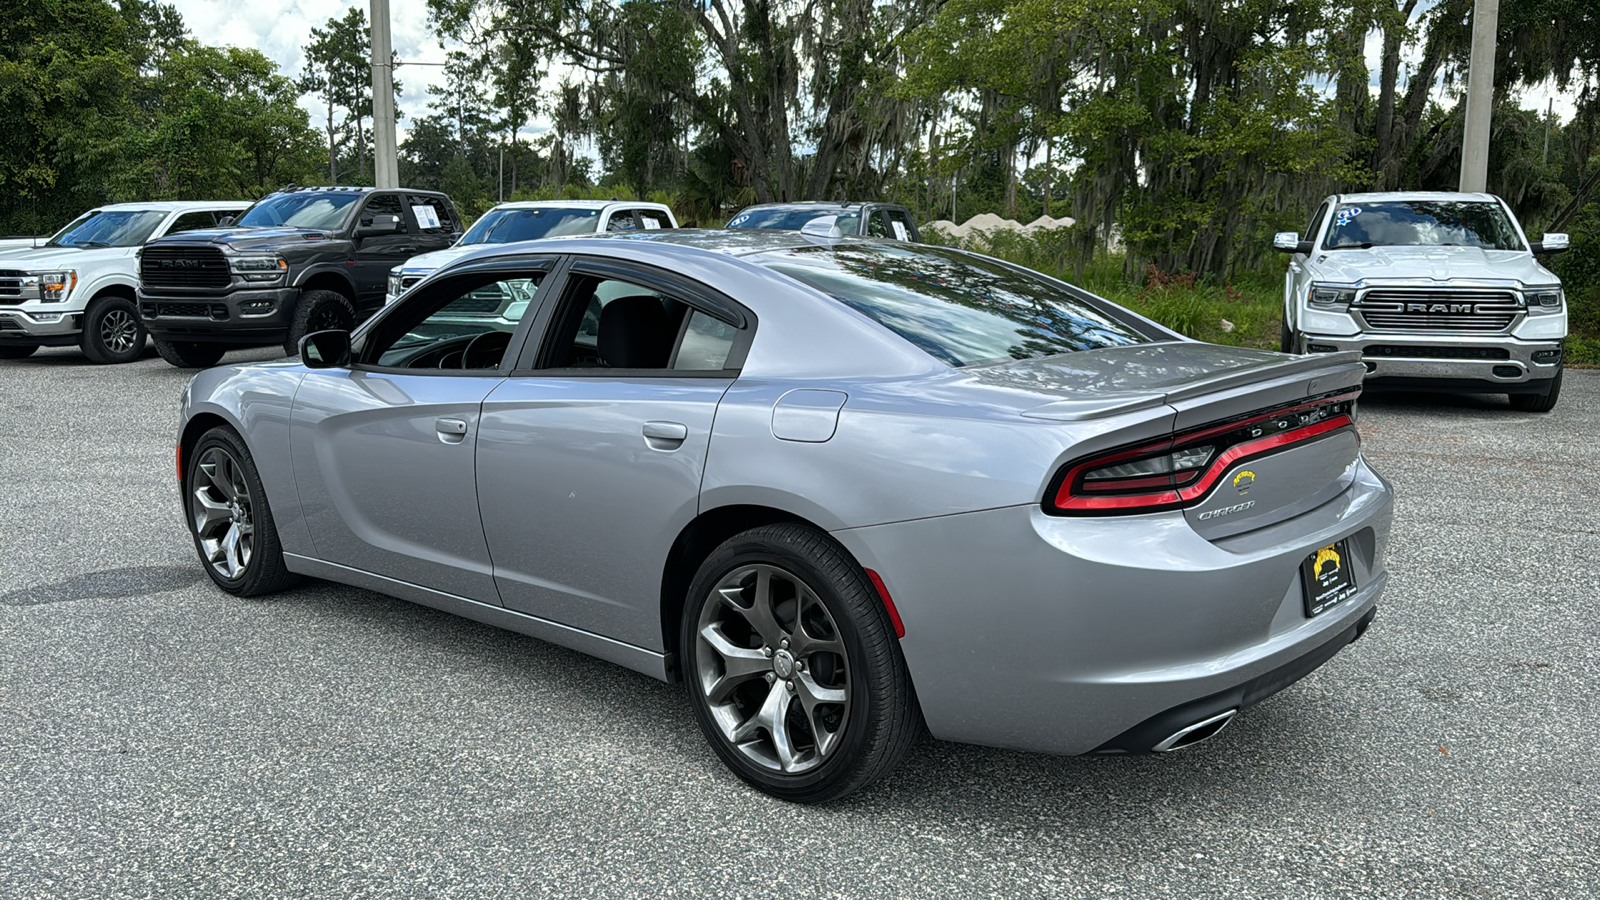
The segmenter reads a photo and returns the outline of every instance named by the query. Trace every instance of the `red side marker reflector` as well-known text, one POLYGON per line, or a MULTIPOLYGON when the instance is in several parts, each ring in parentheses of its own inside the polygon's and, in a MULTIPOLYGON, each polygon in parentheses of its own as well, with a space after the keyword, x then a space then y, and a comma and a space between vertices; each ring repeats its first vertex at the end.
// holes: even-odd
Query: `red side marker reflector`
POLYGON ((176 448, 176 460, 178 480, 181 483, 183 479, 182 445, 180 443, 176 448))
POLYGON ((893 601, 881 577, 873 569, 863 569, 867 575, 877 591, 894 628, 897 638, 903 638, 905 634, 905 628, 893 601))

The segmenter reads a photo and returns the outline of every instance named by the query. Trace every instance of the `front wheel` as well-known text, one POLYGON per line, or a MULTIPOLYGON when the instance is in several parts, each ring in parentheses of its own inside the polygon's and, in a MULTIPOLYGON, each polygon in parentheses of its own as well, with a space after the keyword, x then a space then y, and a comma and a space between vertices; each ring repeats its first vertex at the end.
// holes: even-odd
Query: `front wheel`
POLYGON ((1564 369, 1560 369, 1544 391, 1537 393, 1530 393, 1510 394, 1509 399, 1513 409, 1526 412, 1547 412, 1553 409, 1559 399, 1564 369))
POLYGON ((284 348, 286 357, 298 357, 300 340, 307 334, 328 330, 353 331, 355 326, 355 310, 349 299, 335 292, 323 290, 313 290, 305 292, 299 297, 284 348))
POLYGON ((917 714, 910 679, 893 630, 881 602, 861 567, 830 537, 805 526, 786 524, 753 529, 724 542, 701 566, 691 586, 682 623, 685 683, 695 715, 713 750, 734 773, 762 791, 785 800, 814 803, 840 798, 885 777, 901 762, 917 732, 917 714))
POLYGON ((136 360, 143 352, 146 340, 146 331, 133 302, 125 297, 109 295, 94 299, 85 311, 80 339, 80 349, 89 360, 98 364, 126 363, 136 360))
POLYGON ((226 345, 214 343, 175 341, 167 341, 160 338, 153 338, 153 342, 159 355, 171 365, 182 368, 204 368, 214 365, 221 360, 226 351, 226 345))
POLYGON ((221 589, 235 595, 250 597, 274 592, 292 585, 298 578, 287 570, 266 495, 249 450, 237 434, 224 426, 207 431, 192 448, 184 485, 186 516, 198 555, 209 576, 221 589))
POLYGON ((1284 353, 1297 353, 1298 336, 1290 327, 1287 318, 1282 321, 1280 335, 1280 350, 1284 353))

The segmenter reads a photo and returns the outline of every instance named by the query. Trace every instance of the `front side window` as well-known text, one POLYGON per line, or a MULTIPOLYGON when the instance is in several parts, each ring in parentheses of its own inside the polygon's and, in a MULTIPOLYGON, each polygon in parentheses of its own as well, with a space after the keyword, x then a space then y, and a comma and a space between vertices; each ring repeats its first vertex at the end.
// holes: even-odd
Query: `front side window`
POLYGON ((531 307, 545 273, 535 272, 508 277, 501 275, 482 275, 469 279, 455 279, 441 282, 432 293, 411 296, 374 330, 372 344, 362 352, 363 358, 379 366, 396 368, 495 371, 510 363, 505 357, 513 334, 531 307))
POLYGON ((81 216, 52 237, 45 246, 89 248, 130 247, 142 245, 166 217, 165 211, 140 211, 116 210, 112 211, 94 211, 81 216))
POLYGON ((477 220, 461 240, 461 244, 500 244, 534 240, 550 237, 595 233, 600 213, 598 209, 544 207, 528 209, 508 209, 492 210, 477 220))
POLYGON ((406 231, 406 224, 401 199, 398 195, 390 194, 374 194, 368 201, 362 211, 359 223, 364 226, 371 225, 377 215, 392 215, 399 218, 401 232, 406 231))
POLYGON ((249 228, 284 227, 320 230, 337 230, 342 226, 351 209, 360 198, 359 194, 352 192, 326 193, 304 193, 296 192, 268 197, 254 205, 236 221, 235 226, 249 228))
POLYGON ((1323 245, 1324 250, 1363 249, 1386 246, 1461 246, 1492 250, 1518 251, 1526 249, 1509 217, 1498 203, 1486 201, 1432 200, 1408 200, 1338 204, 1323 245))
POLYGON ((1083 350, 1153 341, 1129 321, 1059 285, 994 262, 946 248, 925 245, 859 246, 843 244, 793 249, 754 256, 750 259, 818 290, 873 319, 937 359, 955 367, 1041 357, 1083 350))

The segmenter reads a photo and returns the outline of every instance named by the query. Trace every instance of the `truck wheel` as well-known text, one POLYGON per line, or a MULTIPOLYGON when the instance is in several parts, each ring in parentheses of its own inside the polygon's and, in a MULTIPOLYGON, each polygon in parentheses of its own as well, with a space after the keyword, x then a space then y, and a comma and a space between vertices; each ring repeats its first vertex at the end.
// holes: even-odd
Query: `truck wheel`
POLYGON ((300 339, 307 334, 325 330, 337 330, 352 331, 355 326, 355 310, 350 301, 339 293, 325 290, 314 290, 301 293, 283 350, 288 357, 298 356, 300 339))
POLYGON ((105 295, 92 300, 85 311, 80 338, 80 349, 89 360, 98 364, 126 363, 135 360, 142 354, 146 340, 146 332, 134 303, 125 297, 114 295, 105 295))
POLYGON ((1558 370, 1557 374, 1550 382, 1545 391, 1538 393, 1509 394, 1510 403, 1513 409, 1526 412, 1547 412, 1553 409, 1559 398, 1564 370, 1558 370))
POLYGON ((181 368, 205 368, 216 364, 226 352, 226 345, 217 343, 183 342, 185 341, 170 342, 157 337, 152 339, 159 355, 171 365, 181 368))
POLYGON ((1296 353, 1297 334, 1290 328, 1286 318, 1281 323, 1280 342, 1280 351, 1286 353, 1296 353))

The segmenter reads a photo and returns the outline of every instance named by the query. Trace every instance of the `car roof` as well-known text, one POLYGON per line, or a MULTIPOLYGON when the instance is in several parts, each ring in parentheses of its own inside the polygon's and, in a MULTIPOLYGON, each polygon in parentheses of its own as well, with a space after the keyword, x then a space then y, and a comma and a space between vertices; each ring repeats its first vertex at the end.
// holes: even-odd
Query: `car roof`
POLYGON ((664 204, 648 201, 596 200, 546 200, 542 201, 511 201, 498 204, 490 210, 516 209, 563 208, 602 209, 610 207, 647 208, 666 210, 670 209, 664 204))
POLYGON ((741 208, 740 212, 747 212, 752 210, 785 209, 805 210, 826 209, 832 208, 845 209, 870 205, 886 205, 893 206, 897 204, 868 203, 855 201, 789 201, 754 204, 741 208))
POLYGON ((1354 193, 1336 195, 1336 199, 1340 202, 1369 203, 1388 201, 1401 201, 1422 200, 1447 201, 1498 202, 1496 195, 1479 192, 1464 193, 1459 192, 1402 191, 1404 192, 1376 192, 1354 193))
POLYGON ((93 208, 102 211, 155 211, 166 212, 192 210, 227 209, 232 208, 243 209, 251 205, 251 201, 224 200, 226 201, 162 201, 122 203, 102 205, 93 208))
POLYGON ((682 246, 737 257, 782 250, 815 246, 840 241, 869 241, 851 237, 832 239, 810 237, 796 231, 752 229, 665 229, 648 231, 610 232, 553 237, 517 244, 498 245, 509 248, 526 248, 545 243, 598 240, 603 241, 637 241, 682 246))

